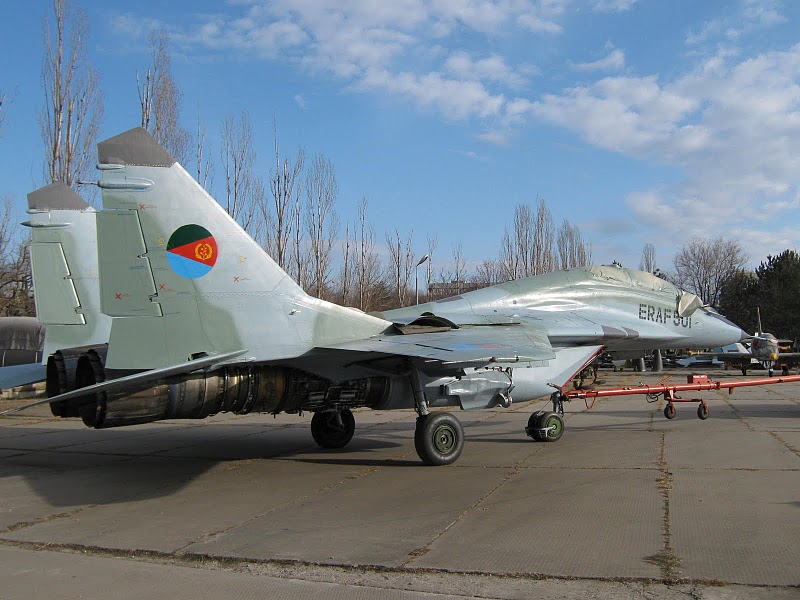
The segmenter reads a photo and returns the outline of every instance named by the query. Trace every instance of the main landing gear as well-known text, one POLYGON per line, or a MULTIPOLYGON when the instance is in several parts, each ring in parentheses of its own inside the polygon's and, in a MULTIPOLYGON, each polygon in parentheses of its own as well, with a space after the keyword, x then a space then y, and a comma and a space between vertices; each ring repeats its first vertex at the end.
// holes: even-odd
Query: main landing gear
POLYGON ((416 451, 421 460, 428 465, 444 465, 451 464, 459 458, 464 446, 464 432, 460 421, 452 414, 445 412, 429 413, 423 387, 417 369, 409 361, 409 380, 411 384, 417 415, 414 439, 416 451))
POLYGON ((459 420, 454 415, 444 412, 421 414, 417 419, 414 439, 416 451, 421 460, 428 465, 444 465, 451 464, 457 460, 463 450, 464 442, 464 432, 459 420))
POLYGON ((319 446, 330 449, 342 448, 350 442, 355 432, 355 419, 349 408, 340 409, 320 410, 314 413, 311 423, 311 432, 314 439, 319 446))

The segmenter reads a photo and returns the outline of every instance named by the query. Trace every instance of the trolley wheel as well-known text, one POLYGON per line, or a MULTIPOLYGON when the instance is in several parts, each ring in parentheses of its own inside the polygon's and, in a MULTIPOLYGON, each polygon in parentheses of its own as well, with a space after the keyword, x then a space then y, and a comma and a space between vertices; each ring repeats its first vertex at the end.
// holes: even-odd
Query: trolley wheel
POLYGON ((706 420, 709 415, 709 410, 708 406, 705 402, 701 402, 698 406, 697 413, 698 418, 702 420, 706 420))
POLYGON ((670 402, 666 406, 664 410, 664 416, 668 419, 674 419, 676 415, 676 410, 674 404, 670 402))
POLYGON ((525 429, 526 434, 534 440, 537 441, 541 441, 541 435, 540 437, 537 430, 540 426, 539 423, 540 419, 545 413, 546 411, 540 410, 531 414, 529 418, 527 426, 525 429))
POLYGON ((549 442, 556 442, 562 437, 564 430, 564 422, 562 417, 558 413, 550 412, 543 415, 540 420, 540 424, 541 428, 546 430, 542 441, 549 442))

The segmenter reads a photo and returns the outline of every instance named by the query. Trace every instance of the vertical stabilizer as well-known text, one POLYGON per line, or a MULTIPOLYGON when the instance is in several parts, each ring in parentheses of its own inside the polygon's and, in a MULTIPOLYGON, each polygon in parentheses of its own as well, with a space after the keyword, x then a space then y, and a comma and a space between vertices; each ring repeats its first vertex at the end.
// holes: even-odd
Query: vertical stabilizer
POLYGON ((114 320, 107 363, 110 368, 155 368, 185 361, 188 357, 204 353, 222 353, 246 349, 252 360, 265 361, 299 356, 317 346, 368 337, 386 329, 388 322, 308 296, 182 167, 140 127, 98 144, 103 208, 98 217, 98 248, 103 312, 124 318, 114 320))
POLYGON ((43 356, 48 357, 56 349, 107 343, 110 327, 110 318, 99 311, 99 273, 96 248, 96 211, 64 183, 53 183, 28 194, 28 201, 30 220, 24 223, 32 228, 30 252, 37 315, 40 321, 47 325, 43 356))

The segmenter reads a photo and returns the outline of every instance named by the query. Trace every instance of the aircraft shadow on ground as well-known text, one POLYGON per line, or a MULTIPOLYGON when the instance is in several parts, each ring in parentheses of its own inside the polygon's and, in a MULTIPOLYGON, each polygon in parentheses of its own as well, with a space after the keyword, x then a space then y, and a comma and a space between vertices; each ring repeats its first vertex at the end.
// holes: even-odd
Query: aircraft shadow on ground
POLYGON ((89 504, 109 504, 171 496, 220 464, 241 461, 268 461, 287 460, 322 464, 406 466, 420 462, 368 457, 368 453, 400 447, 399 443, 372 436, 356 436, 346 448, 335 450, 319 448, 305 428, 264 425, 262 432, 243 424, 217 424, 198 427, 188 426, 162 430, 136 431, 136 427, 103 431, 103 439, 97 439, 93 430, 66 430, 62 428, 37 428, 32 435, 7 435, 7 428, 0 426, 0 479, 22 477, 39 498, 56 507, 71 507, 89 504), (67 435, 68 441, 59 442, 58 437, 67 435))

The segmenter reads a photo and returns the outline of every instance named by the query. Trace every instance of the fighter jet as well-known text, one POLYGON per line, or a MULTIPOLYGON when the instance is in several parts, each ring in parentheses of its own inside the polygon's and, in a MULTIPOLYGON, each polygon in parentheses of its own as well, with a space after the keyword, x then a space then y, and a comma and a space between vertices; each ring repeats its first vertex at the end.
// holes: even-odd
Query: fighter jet
POLYGON ((772 378, 775 366, 780 366, 785 373, 791 366, 800 363, 800 352, 781 352, 781 345, 790 345, 792 340, 780 340, 770 333, 763 331, 760 316, 760 309, 756 306, 757 316, 757 332, 752 336, 749 351, 719 353, 715 355, 721 362, 738 364, 741 369, 743 376, 747 374, 748 367, 752 366, 752 360, 755 360, 768 370, 768 375, 772 378))
MULTIPOLYGON (((355 432, 354 408, 416 409, 415 449, 425 464, 442 465, 456 462, 464 445, 463 427, 453 414, 434 409, 449 407, 472 409, 499 407, 554 394, 605 348, 616 353, 642 352, 654 348, 701 348, 737 342, 747 334, 693 296, 650 274, 614 267, 587 267, 526 278, 417 306, 372 315, 311 297, 298 286, 144 129, 137 128, 98 144, 103 209, 96 213, 100 311, 111 318, 107 351, 59 348, 65 354, 79 353, 74 389, 48 388, 48 402, 60 402, 66 412, 79 414, 88 426, 102 428, 180 418, 202 418, 218 412, 312 413, 311 434, 324 449, 346 447, 355 432)), ((555 400, 554 411, 532 413, 526 432, 537 441, 555 441, 561 437, 565 425, 555 400)))

